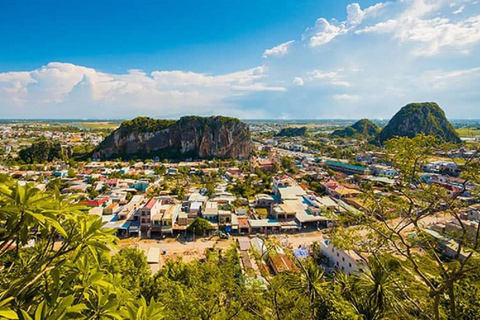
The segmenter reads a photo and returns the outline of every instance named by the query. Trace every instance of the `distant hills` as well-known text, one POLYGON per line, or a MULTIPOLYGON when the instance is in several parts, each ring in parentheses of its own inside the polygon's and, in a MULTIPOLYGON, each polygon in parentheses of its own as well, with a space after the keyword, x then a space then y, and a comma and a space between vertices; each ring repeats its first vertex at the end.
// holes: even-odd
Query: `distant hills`
POLYGON ((386 141, 397 136, 402 137, 407 137, 411 138, 419 134, 432 135, 445 142, 456 143, 462 142, 453 127, 447 119, 443 110, 439 107, 437 103, 431 102, 425 102, 423 103, 412 103, 405 106, 399 111, 394 116, 389 122, 381 131, 375 139, 376 144, 382 144, 386 141))
POLYGON ((122 158, 126 159, 137 158, 151 158, 158 157, 162 159, 169 158, 230 158, 245 159, 249 157, 252 147, 249 128, 247 124, 235 118, 218 116, 210 117, 187 116, 181 118, 177 121, 173 120, 159 120, 146 117, 139 117, 122 123, 119 128, 106 137, 93 153, 93 157, 103 159, 122 158))
POLYGON ((336 130, 330 135, 333 138, 364 138, 375 144, 382 145, 386 141, 395 137, 407 137, 412 138, 420 134, 434 136, 442 141, 457 144, 461 141, 456 131, 446 117, 444 111, 434 102, 426 102, 422 103, 411 103, 401 108, 382 130, 368 119, 363 119, 348 127, 336 130))
POLYGON ((380 128, 368 119, 361 119, 352 125, 348 127, 341 129, 336 130, 330 135, 331 137, 348 138, 372 138, 376 136, 379 132, 380 128))

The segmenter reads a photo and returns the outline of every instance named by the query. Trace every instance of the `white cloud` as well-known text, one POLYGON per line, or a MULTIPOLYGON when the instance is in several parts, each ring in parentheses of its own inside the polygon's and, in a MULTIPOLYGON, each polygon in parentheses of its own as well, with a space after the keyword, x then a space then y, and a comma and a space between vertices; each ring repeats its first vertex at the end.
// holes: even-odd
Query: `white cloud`
POLYGON ((457 14, 459 14, 463 12, 465 8, 465 5, 460 6, 457 10, 456 10, 452 12, 452 13, 456 15, 457 14))
POLYGON ((139 70, 131 70, 124 74, 113 74, 96 71, 95 69, 64 63, 54 62, 33 71, 0 73, 0 103, 13 107, 0 110, 0 117, 52 117, 56 116, 79 117, 114 117, 119 114, 138 114, 163 115, 187 113, 216 113, 216 109, 227 109, 230 114, 242 114, 230 106, 227 100, 233 97, 240 97, 249 93, 269 91, 282 91, 286 88, 267 85, 264 81, 266 69, 262 67, 217 76, 181 71, 153 71, 150 76, 139 70))
POLYGON ((474 68, 461 70, 452 71, 447 73, 442 74, 436 77, 436 79, 444 79, 460 77, 471 74, 476 73, 480 73, 480 67, 478 67, 474 68))
POLYGON ((349 82, 343 79, 343 77, 336 71, 332 71, 326 72, 319 69, 317 69, 307 73, 308 75, 309 76, 305 79, 310 82, 319 80, 322 84, 326 85, 346 87, 350 87, 351 86, 349 82))
POLYGON ((357 3, 352 3, 347 6, 347 22, 352 25, 356 25, 360 24, 365 16, 365 12, 361 9, 359 4, 357 3))
POLYGON ((303 78, 299 77, 294 77, 293 81, 293 85, 294 84, 298 86, 303 86, 305 82, 303 78))
POLYGON ((337 21, 331 17, 319 17, 313 25, 295 39, 258 53, 258 58, 263 54, 263 66, 217 75, 182 70, 145 72, 133 69, 121 74, 115 74, 67 63, 52 63, 31 71, 0 73, 0 118, 13 117, 47 117, 82 118, 131 117, 139 115, 170 117, 186 114, 223 114, 247 118, 276 118, 282 115, 291 118, 330 118, 391 117, 401 106, 414 101, 437 101, 451 117, 480 118, 478 103, 480 99, 480 7, 470 0, 455 0, 455 4, 447 0, 390 0, 363 9, 355 2, 346 7, 344 20, 337 21), (462 13, 453 13, 463 7, 462 13))
MULTIPOLYGON (((358 35, 367 33, 390 34, 401 43, 412 43, 416 44, 416 48, 411 52, 416 55, 427 56, 437 55, 443 48, 457 48, 462 50, 466 47, 480 42, 480 15, 472 15, 462 20, 462 19, 454 21, 453 16, 449 18, 444 16, 442 9, 446 2, 441 0, 430 1, 426 0, 403 0, 407 5, 406 9, 393 18, 381 21, 375 24, 366 26, 354 32, 358 35)), ((462 5, 457 11, 453 12, 454 15, 460 13, 464 10, 465 5, 462 5)))
POLYGON ((305 35, 309 40, 309 47, 316 47, 324 45, 330 42, 335 38, 340 35, 345 34, 349 31, 344 22, 339 24, 334 21, 330 23, 324 18, 319 18, 315 23, 314 27, 306 30, 305 35))
POLYGON ((263 54, 263 58, 265 59, 271 56, 275 56, 278 57, 283 56, 287 54, 289 50, 289 48, 295 41, 292 40, 281 44, 270 49, 265 50, 263 54))
POLYGON ((356 101, 360 99, 360 96, 356 95, 348 94, 337 94, 332 96, 334 100, 352 101, 356 101))

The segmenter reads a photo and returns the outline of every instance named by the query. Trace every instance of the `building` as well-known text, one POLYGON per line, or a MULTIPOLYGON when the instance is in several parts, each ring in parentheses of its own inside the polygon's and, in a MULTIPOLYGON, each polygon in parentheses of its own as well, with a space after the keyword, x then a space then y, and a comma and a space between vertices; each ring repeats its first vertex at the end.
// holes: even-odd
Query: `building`
POLYGON ((341 162, 327 160, 325 163, 328 168, 335 171, 339 171, 347 174, 354 175, 352 174, 364 175, 369 173, 369 169, 365 167, 354 165, 349 164, 341 162))
POLYGON ((202 217, 212 223, 218 223, 219 216, 218 203, 213 201, 209 201, 205 204, 205 208, 202 212, 202 217))
POLYGON ((331 264, 335 269, 340 270, 344 272, 349 274, 363 271, 366 265, 364 259, 355 252, 351 250, 343 250, 334 246, 328 239, 322 238, 319 242, 322 254, 328 258, 331 264))
POLYGON ((160 211, 161 202, 154 198, 149 200, 145 206, 140 209, 140 227, 141 237, 145 236, 149 239, 151 236, 151 230, 152 218, 155 217, 158 221, 157 217, 160 211))

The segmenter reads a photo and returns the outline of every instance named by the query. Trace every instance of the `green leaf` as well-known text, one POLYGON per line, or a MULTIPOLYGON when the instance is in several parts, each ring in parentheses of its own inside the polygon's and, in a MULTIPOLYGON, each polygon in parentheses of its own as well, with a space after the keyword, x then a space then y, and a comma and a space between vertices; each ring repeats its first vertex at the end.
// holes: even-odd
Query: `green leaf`
POLYGON ((8 319, 19 319, 17 313, 10 309, 0 309, 0 317, 2 317, 8 319))

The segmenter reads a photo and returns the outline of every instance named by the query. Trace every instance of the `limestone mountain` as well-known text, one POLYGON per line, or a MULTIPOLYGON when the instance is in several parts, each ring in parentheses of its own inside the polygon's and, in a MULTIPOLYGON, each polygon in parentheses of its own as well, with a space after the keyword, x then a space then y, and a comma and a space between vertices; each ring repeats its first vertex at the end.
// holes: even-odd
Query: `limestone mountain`
POLYGON ((305 136, 305 135, 307 131, 307 127, 303 126, 304 127, 290 127, 282 128, 280 131, 276 136, 281 137, 288 137, 305 136))
POLYGON ((405 106, 399 111, 394 116, 378 135, 375 140, 376 143, 381 144, 390 139, 397 136, 402 137, 413 137, 419 134, 432 135, 445 142, 456 143, 462 142, 453 127, 447 119, 443 110, 439 107, 437 103, 431 102, 425 102, 423 103, 412 103, 405 106))
POLYGON ((345 128, 336 130, 330 135, 331 137, 348 138, 354 138, 358 137, 359 138, 363 137, 364 138, 368 138, 375 137, 378 133, 380 129, 376 124, 367 119, 361 119, 352 125, 345 128))
POLYGON ((167 158, 230 158, 245 159, 249 157, 252 147, 249 128, 244 122, 234 118, 218 116, 210 117, 187 116, 181 118, 177 121, 173 120, 160 120, 144 117, 140 117, 124 122, 98 146, 93 153, 93 157, 102 159, 109 158, 149 158, 158 157, 162 159, 167 158))
POLYGON ((33 142, 32 145, 19 151, 19 158, 26 163, 32 164, 33 163, 39 163, 48 162, 56 160, 63 160, 67 159, 72 156, 72 151, 70 147, 63 147, 60 143, 51 141, 43 138, 33 142))

